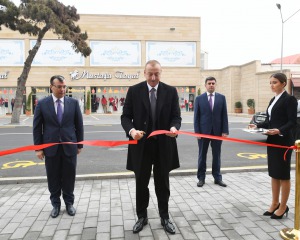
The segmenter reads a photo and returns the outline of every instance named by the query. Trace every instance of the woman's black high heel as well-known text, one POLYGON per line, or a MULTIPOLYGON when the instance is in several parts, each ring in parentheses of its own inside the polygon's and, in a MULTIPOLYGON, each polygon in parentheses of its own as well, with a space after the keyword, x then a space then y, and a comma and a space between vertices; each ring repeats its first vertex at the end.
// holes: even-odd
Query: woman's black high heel
POLYGON ((264 216, 272 216, 277 209, 279 209, 280 205, 280 202, 277 207, 278 208, 275 208, 273 212, 266 211, 263 215, 264 216))
POLYGON ((282 219, 282 218, 284 215, 285 213, 287 218, 289 210, 289 208, 287 205, 285 212, 283 214, 279 216, 274 213, 273 215, 272 213, 271 219, 282 219))

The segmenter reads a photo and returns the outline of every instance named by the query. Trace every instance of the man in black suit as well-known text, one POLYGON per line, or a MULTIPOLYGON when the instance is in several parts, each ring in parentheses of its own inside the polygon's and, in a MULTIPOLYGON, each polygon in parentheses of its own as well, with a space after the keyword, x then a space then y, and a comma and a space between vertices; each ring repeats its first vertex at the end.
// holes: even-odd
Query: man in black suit
MULTIPOLYGON (((77 100, 65 96, 66 90, 65 80, 62 76, 56 75, 50 78, 50 88, 52 91, 52 95, 40 100, 35 108, 33 124, 33 136, 34 144, 38 145, 46 143, 69 142, 78 142, 83 140, 83 125, 82 114, 77 100)), ((60 211, 61 203, 60 197, 62 192, 68 215, 74 216, 76 211, 73 206, 74 202, 74 189, 76 172, 77 156, 81 151, 83 146, 80 144, 60 144, 36 152, 36 156, 41 160, 45 158, 45 162, 48 184, 48 188, 50 192, 50 198, 53 208, 50 216, 54 218, 58 216, 60 211)))
POLYGON ((153 171, 156 195, 158 200, 158 207, 162 225, 167 232, 175 235, 175 228, 169 218, 168 207, 168 203, 170 195, 169 176, 169 172, 174 169, 179 167, 179 160, 176 141, 177 131, 181 125, 181 118, 177 91, 175 88, 161 82, 160 81, 162 71, 160 63, 155 60, 150 60, 145 64, 144 75, 147 80, 129 88, 126 98, 121 117, 121 123, 128 137, 132 139, 138 140, 138 145, 128 145, 127 169, 134 171, 136 182, 136 211, 138 219, 133 228, 133 232, 137 233, 142 230, 144 225, 148 224, 147 209, 149 202, 149 190, 148 186, 151 175, 152 166, 153 164, 153 171), (147 139, 148 135, 155 130, 167 130, 172 132, 168 134, 155 136, 147 139))

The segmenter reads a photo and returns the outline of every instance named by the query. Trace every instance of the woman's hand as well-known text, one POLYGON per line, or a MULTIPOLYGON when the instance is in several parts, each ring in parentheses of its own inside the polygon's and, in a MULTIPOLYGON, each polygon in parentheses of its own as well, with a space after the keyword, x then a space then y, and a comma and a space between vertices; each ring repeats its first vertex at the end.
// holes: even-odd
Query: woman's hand
POLYGON ((248 129, 256 129, 258 127, 254 124, 249 124, 248 127, 248 129))
POLYGON ((269 135, 280 135, 280 133, 279 129, 269 129, 265 132, 264 133, 264 134, 269 135))

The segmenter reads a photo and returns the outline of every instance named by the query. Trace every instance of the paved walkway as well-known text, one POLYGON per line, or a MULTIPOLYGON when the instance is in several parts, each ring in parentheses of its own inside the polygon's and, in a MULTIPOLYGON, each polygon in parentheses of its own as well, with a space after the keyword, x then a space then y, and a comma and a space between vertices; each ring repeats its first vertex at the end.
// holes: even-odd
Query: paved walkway
POLYGON ((148 209, 149 223, 139 234, 133 234, 132 228, 136 220, 135 211, 135 183, 134 178, 123 178, 77 181, 75 193, 75 205, 77 212, 74 217, 68 216, 63 205, 59 218, 52 219, 49 215, 52 208, 50 202, 46 183, 27 183, 0 185, 0 239, 26 239, 30 240, 39 239, 55 239, 59 240, 92 239, 104 240, 109 239, 126 239, 130 240, 141 239, 145 240, 156 239, 199 239, 208 240, 212 239, 223 240, 281 239, 278 232, 285 227, 294 227, 294 186, 292 190, 289 202, 290 211, 288 217, 281 220, 274 220, 261 215, 267 209, 271 198, 270 179, 266 172, 244 172, 240 173, 227 173, 222 176, 224 180, 228 185, 227 189, 214 184, 211 175, 207 176, 206 183, 203 188, 197 188, 195 175, 170 177, 171 193, 169 210, 171 219, 176 227, 176 235, 170 235, 165 232, 160 224, 155 193, 152 178, 149 186, 151 194, 150 204, 148 209))
MULTIPOLYGON (((266 172, 253 170, 253 172, 243 172, 235 173, 223 171, 223 179, 228 185, 227 189, 214 184, 212 176, 208 174, 204 188, 196 187, 197 180, 194 173, 179 175, 170 175, 171 193, 169 208, 171 220, 176 225, 176 235, 168 235, 161 226, 157 208, 157 202, 154 190, 153 178, 149 184, 151 195, 150 204, 148 210, 149 223, 139 234, 133 234, 132 228, 136 220, 135 209, 135 181, 133 177, 116 176, 104 179, 77 180, 75 192, 75 206, 77 210, 76 216, 72 217, 67 214, 63 205, 59 217, 55 219, 50 218, 51 207, 46 181, 30 182, 25 179, 18 179, 18 184, 7 184, 0 179, 0 240, 10 239, 45 240, 55 239, 59 240, 96 239, 100 240, 113 239, 143 240, 160 239, 177 239, 228 240, 281 239, 278 232, 285 227, 294 227, 294 201, 295 197, 294 186, 294 169, 292 173, 292 189, 288 204, 290 209, 289 215, 281 220, 273 220, 261 214, 268 209, 271 198, 270 178, 266 172)), ((118 115, 111 116, 101 115, 84 116, 84 124, 118 124, 120 120, 118 115)), ((249 116, 237 116, 233 115, 229 117, 229 122, 249 122, 249 116)), ((5 127, 18 126, 9 124, 10 117, 1 117, 0 126, 5 127)), ((183 113, 183 122, 192 123, 193 113, 183 113)), ((32 119, 24 116, 19 126, 31 126, 32 119)))

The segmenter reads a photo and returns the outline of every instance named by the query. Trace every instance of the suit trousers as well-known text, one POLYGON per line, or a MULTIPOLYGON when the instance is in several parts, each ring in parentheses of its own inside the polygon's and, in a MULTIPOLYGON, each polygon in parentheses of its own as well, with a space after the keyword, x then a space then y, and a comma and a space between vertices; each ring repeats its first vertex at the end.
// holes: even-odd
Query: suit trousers
POLYGON ((155 192, 157 197, 159 213, 160 217, 165 218, 169 218, 168 209, 168 203, 170 195, 169 177, 169 173, 162 172, 161 164, 159 160, 159 151, 158 140, 151 138, 146 140, 142 162, 141 170, 141 174, 136 174, 136 210, 138 218, 147 217, 147 208, 149 205, 149 201, 150 195, 148 186, 151 175, 152 166, 153 164, 153 171, 155 188, 155 192))
POLYGON ((197 178, 200 180, 204 180, 206 176, 206 172, 207 164, 206 166, 207 159, 207 155, 209 144, 211 145, 212 151, 212 174, 215 180, 220 181, 222 180, 222 176, 220 172, 221 165, 221 161, 220 157, 221 153, 221 149, 222 141, 205 138, 200 138, 202 139, 198 139, 199 154, 198 157, 198 165, 197 178))
POLYGON ((77 158, 77 154, 73 156, 66 156, 63 150, 62 144, 58 146, 57 154, 53 157, 45 157, 45 163, 48 183, 48 187, 50 194, 50 199, 53 207, 57 206, 60 207, 61 205, 61 199, 60 201, 61 191, 63 194, 63 198, 66 205, 74 205, 74 191, 76 172, 77 158))

